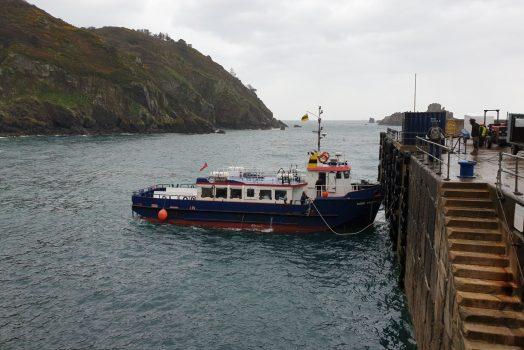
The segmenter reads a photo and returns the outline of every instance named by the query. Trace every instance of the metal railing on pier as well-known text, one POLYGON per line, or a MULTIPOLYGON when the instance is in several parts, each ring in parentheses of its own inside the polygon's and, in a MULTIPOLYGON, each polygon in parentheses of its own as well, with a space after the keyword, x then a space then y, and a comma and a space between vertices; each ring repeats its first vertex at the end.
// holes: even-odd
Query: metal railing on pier
POLYGON ((522 192, 520 192, 518 187, 519 183, 519 179, 523 179, 524 176, 520 174, 519 169, 519 162, 524 161, 524 157, 519 156, 517 155, 513 155, 509 153, 499 152, 498 164, 497 179, 497 184, 500 188, 502 185, 502 173, 508 174, 514 177, 514 189, 513 194, 518 195, 522 195, 522 192), (514 160, 514 165, 513 169, 509 169, 509 167, 504 165, 504 157, 514 160))
MULTIPOLYGON (((405 132, 401 130, 391 129, 393 128, 388 128, 386 133, 389 138, 395 141, 397 141, 405 145, 416 145, 416 137, 423 137, 425 134, 418 132, 405 132)), ((466 140, 463 136, 455 134, 456 135, 446 135, 444 145, 452 149, 454 153, 461 154, 467 154, 467 145, 466 140)))
MULTIPOLYGON (((497 178, 496 182, 497 188, 497 196, 501 206, 505 224, 509 231, 513 225, 508 222, 502 202, 503 195, 502 192, 502 173, 508 174, 514 177, 514 181, 513 194, 517 196, 523 195, 519 190, 519 179, 524 178, 524 176, 520 175, 519 167, 519 163, 524 160, 524 157, 503 152, 499 152, 497 178), (513 170, 509 169, 512 165, 506 166, 504 164, 504 158, 514 160, 513 170)), ((522 262, 518 247, 521 244, 515 239, 514 235, 510 233, 511 247, 516 258, 520 281, 521 284, 524 283, 524 274, 522 262)), ((521 294, 521 298, 524 297, 524 288, 522 288, 520 294, 521 294)))
POLYGON ((453 149, 444 145, 440 143, 434 142, 424 138, 417 136, 416 139, 416 154, 420 161, 425 161, 426 165, 431 165, 432 168, 437 170, 435 174, 442 175, 443 164, 446 168, 446 177, 444 178, 445 182, 450 180, 450 156, 452 152, 453 154, 453 149), (442 160, 442 155, 446 152, 446 161, 442 160))
POLYGON ((466 154, 467 152, 467 139, 461 136, 450 135, 446 137, 445 141, 445 145, 453 150, 454 153, 459 154, 466 154))
POLYGON ((402 144, 403 145, 412 146, 416 144, 416 137, 423 136, 424 134, 425 133, 417 132, 407 132, 390 128, 388 128, 386 133, 389 138, 402 144))

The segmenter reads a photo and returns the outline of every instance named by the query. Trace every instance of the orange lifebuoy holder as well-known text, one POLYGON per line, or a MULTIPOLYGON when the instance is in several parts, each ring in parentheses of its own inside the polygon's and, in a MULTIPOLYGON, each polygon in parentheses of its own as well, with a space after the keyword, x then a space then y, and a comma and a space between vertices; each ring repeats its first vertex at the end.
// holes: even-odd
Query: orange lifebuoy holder
POLYGON ((318 158, 321 163, 326 163, 329 159, 330 156, 328 152, 322 152, 319 156, 318 158))

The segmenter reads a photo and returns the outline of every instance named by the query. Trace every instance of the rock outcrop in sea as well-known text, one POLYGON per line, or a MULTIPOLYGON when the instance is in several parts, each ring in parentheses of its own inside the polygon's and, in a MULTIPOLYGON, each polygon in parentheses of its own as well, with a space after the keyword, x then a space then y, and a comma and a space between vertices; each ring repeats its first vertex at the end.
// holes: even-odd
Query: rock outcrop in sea
MULTIPOLYGON (((397 126, 401 126, 405 112, 397 112, 385 117, 377 123, 383 125, 397 126)), ((428 105, 427 112, 446 112, 446 119, 453 119, 453 112, 448 111, 438 103, 432 103, 428 105)))

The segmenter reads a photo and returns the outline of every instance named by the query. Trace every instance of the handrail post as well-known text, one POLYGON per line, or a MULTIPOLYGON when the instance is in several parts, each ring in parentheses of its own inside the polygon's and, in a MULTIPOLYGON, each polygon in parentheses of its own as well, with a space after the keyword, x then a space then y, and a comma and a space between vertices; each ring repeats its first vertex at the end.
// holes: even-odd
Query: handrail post
POLYGON ((519 161, 519 158, 517 157, 515 157, 515 181, 514 194, 517 195, 522 195, 522 193, 518 191, 518 187, 519 171, 518 165, 519 161))
POLYGON ((502 185, 501 181, 502 165, 502 159, 503 155, 502 152, 499 152, 498 163, 497 180, 497 184, 500 188, 502 185))
POLYGON ((449 174, 450 172, 450 152, 448 149, 447 156, 447 177, 443 180, 448 181, 450 180, 449 174))
POLYGON ((441 175, 442 173, 442 158, 441 160, 442 155, 443 154, 441 154, 443 150, 441 146, 442 145, 436 145, 436 144, 434 145, 435 155, 440 155, 437 157, 435 157, 438 162, 439 166, 439 168, 437 174, 437 175, 441 175))

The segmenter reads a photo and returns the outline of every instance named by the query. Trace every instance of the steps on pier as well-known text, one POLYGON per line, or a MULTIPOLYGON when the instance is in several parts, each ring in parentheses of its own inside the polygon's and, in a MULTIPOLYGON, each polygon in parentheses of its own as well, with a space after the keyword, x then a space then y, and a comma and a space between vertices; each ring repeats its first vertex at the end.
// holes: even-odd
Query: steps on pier
POLYGON ((504 241, 501 232, 497 229, 481 229, 477 228, 457 227, 448 226, 448 237, 453 239, 470 240, 491 241, 500 242, 504 241))
POLYGON ((451 216, 465 217, 474 218, 491 218, 496 217, 497 214, 495 210, 491 208, 486 208, 478 207, 480 208, 470 207, 463 207, 458 205, 456 206, 449 206, 445 208, 445 214, 451 216))
POLYGON ((520 328, 524 327, 524 313, 507 310, 496 310, 480 309, 468 307, 461 307, 460 312, 463 319, 468 322, 477 323, 482 323, 496 326, 502 323, 506 325, 511 328, 520 328))
POLYGON ((494 217, 486 218, 477 218, 458 216, 447 216, 445 222, 447 226, 461 228, 459 227, 467 228, 471 228, 478 229, 476 228, 485 229, 498 229, 499 221, 498 223, 498 218, 494 217))
POLYGON ((482 266, 477 265, 455 264, 455 262, 452 266, 452 270, 455 277, 475 278, 479 279, 492 280, 509 281, 513 280, 513 275, 508 269, 500 267, 482 266))
POLYGON ((478 340, 506 345, 519 346, 524 346, 524 328, 510 328, 503 326, 493 326, 484 324, 465 322, 463 329, 466 338, 474 340, 478 340))
POLYGON ((445 204, 450 207, 475 208, 492 208, 493 204, 489 198, 457 198, 449 197, 445 199, 445 204))
POLYGON ((486 184, 470 182, 466 183, 457 182, 444 184, 442 188, 446 230, 448 240, 449 260, 451 264, 462 327, 465 348, 471 350, 505 350, 524 349, 524 322, 523 303, 516 294, 518 286, 514 281, 513 272, 510 267, 506 247, 505 236, 494 204, 490 198, 489 190, 486 184))
POLYGON ((515 283, 511 281, 495 280, 490 280, 467 277, 456 277, 455 275, 454 279, 455 285, 458 290, 466 292, 481 293, 494 294, 513 295, 514 291, 517 287, 515 283))
POLYGON ((496 254, 476 252, 462 251, 451 250, 450 257, 452 262, 458 264, 475 265, 484 266, 501 267, 505 267, 509 266, 509 262, 508 258, 504 255, 500 254, 496 254))
MULTIPOLYGON (((503 242, 499 241, 487 241, 471 239, 456 239, 448 238, 448 243, 451 251, 455 251, 474 252, 478 252, 492 254, 505 254, 506 250, 506 246, 503 242)), ((497 238, 503 238, 499 234, 497 238)))
POLYGON ((457 291, 457 299, 460 306, 465 306, 470 307, 503 310, 522 311, 522 304, 520 300, 517 296, 510 296, 502 294, 474 293, 470 292, 457 291))
POLYGON ((452 198, 489 198, 489 190, 486 188, 467 188, 463 189, 455 188, 449 189, 445 188, 443 194, 445 197, 452 198))
POLYGON ((522 350, 522 347, 518 346, 503 345, 490 343, 481 341, 471 341, 465 340, 465 349, 468 350, 522 350))

